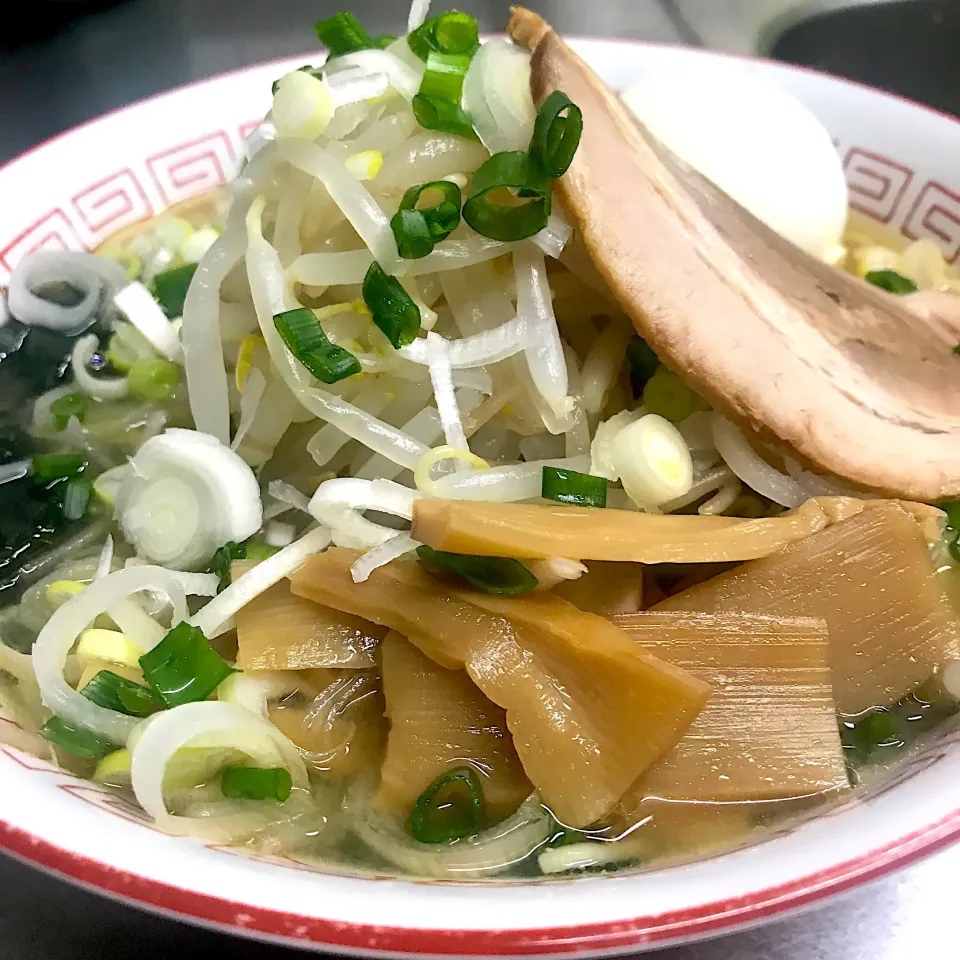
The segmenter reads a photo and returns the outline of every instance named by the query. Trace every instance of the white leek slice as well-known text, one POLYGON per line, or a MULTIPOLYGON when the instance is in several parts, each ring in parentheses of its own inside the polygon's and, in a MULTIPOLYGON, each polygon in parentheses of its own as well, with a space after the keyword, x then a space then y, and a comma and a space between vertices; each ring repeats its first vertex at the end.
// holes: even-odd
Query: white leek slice
POLYGON ((94 482, 93 487, 94 491, 107 506, 113 506, 123 480, 129 470, 129 464, 124 464, 108 469, 99 475, 94 482))
POLYGON ((284 75, 278 82, 271 112, 271 116, 279 136, 314 140, 324 133, 337 107, 328 85, 324 81, 308 72, 297 70, 284 75))
POLYGON ((76 384, 87 395, 103 400, 116 400, 125 398, 128 393, 128 381, 126 377, 96 377, 89 371, 89 364, 94 355, 98 353, 100 344, 99 339, 95 334, 88 334, 76 340, 71 355, 71 366, 76 384))
POLYGON ((124 634, 118 631, 94 628, 83 631, 74 653, 81 664, 85 665, 92 660, 102 660, 133 667, 138 665, 139 658, 143 655, 143 650, 124 634))
POLYGON ((79 636, 98 616, 136 592, 143 590, 158 590, 166 595, 173 608, 173 622, 178 623, 187 617, 186 600, 182 586, 174 575, 160 567, 147 566, 120 570, 94 582, 54 612, 39 634, 31 654, 35 674, 44 704, 59 717, 99 734, 116 743, 123 744, 137 723, 137 719, 97 705, 71 688, 64 679, 64 668, 68 654, 79 636))
POLYGON ((318 527, 306 533, 296 541, 260 563, 234 581, 222 592, 190 618, 190 623, 200 628, 207 637, 212 639, 225 629, 235 614, 253 599, 294 571, 312 554, 322 552, 330 543, 330 532, 324 527, 318 527))
POLYGON ((219 685, 216 692, 218 700, 240 706, 268 720, 268 701, 279 699, 295 692, 301 683, 300 678, 297 672, 262 670, 233 673, 219 685))
POLYGON ((202 701, 182 705, 154 716, 147 721, 132 750, 131 779, 135 796, 142 807, 162 826, 176 827, 178 818, 169 813, 164 797, 164 775, 169 763, 180 748, 190 746, 222 749, 231 748, 240 751, 252 759, 257 766, 268 767, 283 766, 288 770, 295 786, 306 787, 308 783, 306 768, 295 745, 272 725, 248 710, 235 704, 215 701, 202 701))
POLYGON ((536 111, 531 92, 531 58, 528 52, 502 38, 494 38, 482 45, 471 60, 463 85, 462 105, 473 121, 476 132, 484 146, 492 153, 507 151, 527 150, 533 133, 536 111))
POLYGON ((489 876, 508 870, 540 847, 550 835, 552 821, 536 795, 531 796, 507 819, 475 835, 447 844, 422 843, 412 838, 397 820, 377 809, 367 787, 357 784, 348 793, 344 808, 358 837, 385 859, 413 875, 452 879, 489 876))
POLYGON ((640 507, 655 506, 684 495, 690 490, 693 482, 693 467, 690 452, 682 436, 673 424, 659 415, 649 414, 622 428, 613 442, 611 460, 627 494, 640 507))
POLYGON ((117 515, 125 536, 141 556, 167 566, 186 569, 198 566, 209 560, 218 547, 227 542, 245 540, 261 527, 262 515, 259 486, 252 470, 237 454, 209 435, 190 430, 170 429, 163 434, 147 441, 131 461, 131 470, 124 478, 117 499, 117 515))
POLYGON ((159 353, 170 361, 177 361, 181 359, 182 353, 179 337, 172 324, 148 289, 141 282, 133 282, 118 292, 114 298, 114 304, 159 353))

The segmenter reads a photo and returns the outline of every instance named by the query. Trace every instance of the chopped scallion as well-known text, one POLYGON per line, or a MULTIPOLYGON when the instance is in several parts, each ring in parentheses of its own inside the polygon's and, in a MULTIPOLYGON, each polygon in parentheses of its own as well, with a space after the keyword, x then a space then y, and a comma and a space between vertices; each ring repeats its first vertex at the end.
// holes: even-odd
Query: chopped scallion
POLYGON ((660 360, 650 346, 641 337, 635 337, 627 346, 626 354, 630 370, 631 385, 635 396, 641 396, 646 383, 652 378, 660 365, 660 360))
POLYGON ((157 300, 167 316, 172 319, 182 316, 186 295, 198 265, 194 263, 189 263, 157 274, 153 281, 154 292, 157 300))
POLYGON ((32 461, 32 473, 35 479, 44 482, 67 478, 81 473, 87 465, 82 455, 76 454, 42 454, 34 457, 32 461))
POLYGON ((418 560, 432 572, 450 575, 462 580, 477 590, 498 595, 517 596, 533 590, 539 582, 532 572, 518 560, 511 558, 476 556, 435 550, 423 544, 417 550, 418 560))
POLYGON ((558 178, 567 171, 579 146, 583 125, 581 110, 561 91, 552 91, 543 103, 536 118, 530 150, 547 175, 552 178, 558 178))
POLYGON ((413 99, 411 104, 418 123, 425 129, 449 133, 473 140, 478 140, 470 116, 456 103, 440 99, 433 100, 426 96, 418 93, 413 99))
POLYGON ((915 282, 895 271, 887 269, 867 272, 865 276, 866 280, 872 284, 892 293, 901 294, 916 292, 919 288, 915 282))
POLYGON ((391 218, 390 225, 396 241, 399 254, 403 259, 420 259, 432 252, 434 245, 429 226, 425 216, 421 211, 401 209, 391 218))
POLYGON ((446 843, 472 835, 480 829, 485 815, 485 803, 482 783, 476 771, 469 765, 447 771, 431 783, 420 795, 416 801, 408 821, 408 831, 415 840, 425 843, 446 843))
POLYGON ((72 724, 54 715, 40 729, 41 736, 58 748, 83 759, 97 760, 114 750, 115 746, 106 739, 90 731, 72 724))
POLYGON ((52 417, 54 425, 57 430, 63 430, 67 425, 71 417, 75 417, 83 423, 89 404, 89 397, 81 392, 74 392, 58 398, 50 404, 49 410, 52 417))
POLYGON ((168 706, 172 707, 205 699, 228 676, 235 671, 215 651, 200 629, 182 621, 167 633, 163 640, 138 660, 146 680, 168 706))
POLYGON ((337 56, 361 50, 374 48, 380 46, 377 42, 359 22, 353 14, 347 11, 341 11, 330 17, 314 24, 314 31, 319 40, 327 47, 331 56, 337 56))
POLYGON ((529 154, 518 151, 496 153, 482 164, 474 175, 471 191, 462 211, 463 219, 478 233, 491 239, 508 242, 524 239, 535 235, 546 225, 551 209, 551 185, 539 170, 529 154))
POLYGON ((420 313, 418 308, 397 278, 388 275, 375 261, 370 267, 364 279, 362 290, 363 300, 371 311, 373 322, 381 330, 391 343, 397 349, 410 343, 415 339, 420 327, 420 313))
POLYGON ((409 34, 407 40, 411 50, 422 60, 426 60, 431 52, 451 54, 473 54, 479 45, 478 29, 476 19, 465 13, 458 11, 449 11, 428 20, 409 34))
POLYGON ((228 798, 286 801, 292 792, 292 780, 289 772, 283 768, 227 767, 221 773, 220 785, 223 795, 228 798))
POLYGON ((162 708, 163 704, 154 691, 108 670, 101 670, 82 689, 83 696, 102 707, 120 712, 130 716, 145 717, 162 708))
POLYGON ((64 488, 62 514, 67 521, 78 521, 86 514, 91 498, 93 490, 93 482, 83 476, 73 476, 67 482, 64 488))
POLYGON ((442 180, 429 182, 412 187, 405 192, 399 207, 400 211, 415 210, 423 214, 433 241, 438 242, 446 238, 459 225, 461 218, 462 195, 459 187, 454 183, 442 180), (425 193, 428 201, 432 193, 440 193, 440 199, 433 203, 422 203, 425 193))
POLYGON ((361 372, 361 365, 355 356, 343 348, 331 343, 327 338, 313 312, 307 308, 298 308, 274 316, 275 327, 289 350, 308 371, 324 383, 331 384, 361 372))
POLYGON ((432 101, 442 100, 454 104, 460 103, 464 79, 470 63, 470 55, 437 53, 431 52, 428 57, 425 72, 418 93, 432 101))
POLYGON ((375 46, 381 49, 385 49, 398 40, 398 36, 386 34, 385 35, 381 35, 375 38, 375 46))
POLYGON ((246 545, 230 541, 216 550, 207 571, 217 575, 219 579, 219 585, 218 592, 222 592, 225 588, 231 584, 232 578, 231 569, 233 561, 247 559, 248 553, 246 545))
POLYGON ((578 506, 605 507, 607 499, 607 480, 604 478, 567 469, 547 466, 542 469, 542 498, 578 506))
POLYGON ((179 381, 180 371, 177 364, 159 357, 138 358, 131 366, 128 373, 128 389, 133 396, 148 400, 161 400, 169 398, 173 393, 179 381))
POLYGON ((644 387, 642 397, 643 407, 650 413, 657 414, 674 423, 678 423, 703 407, 701 398, 675 374, 661 365, 644 387))

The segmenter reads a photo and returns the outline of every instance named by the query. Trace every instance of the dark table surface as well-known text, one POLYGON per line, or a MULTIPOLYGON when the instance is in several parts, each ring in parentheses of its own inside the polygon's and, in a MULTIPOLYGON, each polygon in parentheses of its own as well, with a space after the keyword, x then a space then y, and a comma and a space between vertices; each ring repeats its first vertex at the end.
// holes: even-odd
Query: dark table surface
MULTIPOLYGON (((31 0, 16 27, 5 24, 0 41, 0 163, 68 127, 113 108, 178 84, 263 60, 300 52, 311 47, 310 23, 337 7, 318 0, 141 0, 99 6, 74 0, 31 0)), ((957 956, 952 908, 960 851, 947 851, 919 866, 810 913, 710 943, 657 953, 664 960, 903 960, 926 955, 957 956)), ((279 960, 296 955, 283 948, 242 941, 152 915, 81 890, 8 859, 0 857, 0 960, 167 960, 171 957, 279 960)), ((924 56, 924 42, 941 50, 948 25, 960 23, 960 4, 919 0, 906 15, 896 3, 866 32, 860 20, 825 27, 832 44, 819 43, 815 31, 798 32, 778 50, 785 58, 821 65, 956 109, 960 56, 924 56), (936 64, 936 77, 925 81, 920 75, 924 61, 936 64), (837 30, 846 30, 848 44, 839 43, 837 30), (900 45, 888 43, 892 33, 900 37, 900 45)), ((537 7, 563 32, 691 42, 698 40, 696 2, 671 0, 538 0, 537 7)), ((406 0, 351 0, 350 6, 381 32, 400 32, 406 20, 406 0)), ((496 0, 471 0, 467 6, 487 31, 501 29, 508 4, 496 0)), ((743 0, 701 0, 703 14, 716 18, 721 3, 743 0)), ((956 30, 948 44, 955 51, 956 30)))

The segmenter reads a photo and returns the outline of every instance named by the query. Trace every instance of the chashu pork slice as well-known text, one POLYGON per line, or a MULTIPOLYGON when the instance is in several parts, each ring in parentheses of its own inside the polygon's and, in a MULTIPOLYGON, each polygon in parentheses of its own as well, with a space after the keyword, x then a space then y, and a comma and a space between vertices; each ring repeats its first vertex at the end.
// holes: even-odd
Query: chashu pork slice
POLYGON ((956 319, 943 314, 920 317, 889 294, 820 262, 780 237, 653 139, 595 74, 538 15, 516 7, 507 31, 533 53, 531 88, 536 102, 560 88, 583 110, 583 138, 569 171, 558 183, 559 198, 573 216, 589 258, 640 333, 668 365, 724 413, 757 432, 761 439, 789 446, 807 462, 847 480, 893 496, 927 500, 960 496, 960 358, 951 351, 959 340, 956 319))

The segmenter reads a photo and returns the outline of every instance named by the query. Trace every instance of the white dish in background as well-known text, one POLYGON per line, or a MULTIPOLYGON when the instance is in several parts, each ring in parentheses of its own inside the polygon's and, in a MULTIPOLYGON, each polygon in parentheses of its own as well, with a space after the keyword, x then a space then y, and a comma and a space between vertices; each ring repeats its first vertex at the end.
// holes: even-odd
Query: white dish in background
MULTIPOLYGON (((897 778, 807 823, 721 857, 647 873, 519 883, 450 884, 335 876, 308 866, 166 836, 149 825, 141 812, 95 784, 78 779, 11 748, 0 748, 0 843, 8 852, 89 887, 190 920, 325 950, 381 954, 540 956, 637 951, 719 933, 772 918, 892 871, 960 838, 960 736, 948 735, 898 770, 897 778)), ((244 70, 135 104, 54 139, 0 169, 0 285, 22 256, 39 249, 92 248, 117 231, 224 182, 238 167, 244 139, 269 106, 271 82, 307 57, 244 70)), ((829 128, 844 162, 853 208, 907 238, 930 237, 954 261, 960 252, 960 123, 944 115, 858 85, 804 70, 689 50, 618 41, 584 40, 574 45, 611 85, 622 88, 647 73, 668 67, 703 72, 706 84, 715 71, 751 70, 797 95, 829 128)))

